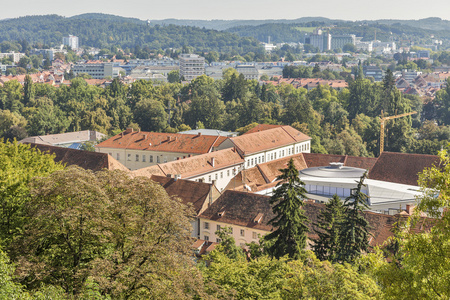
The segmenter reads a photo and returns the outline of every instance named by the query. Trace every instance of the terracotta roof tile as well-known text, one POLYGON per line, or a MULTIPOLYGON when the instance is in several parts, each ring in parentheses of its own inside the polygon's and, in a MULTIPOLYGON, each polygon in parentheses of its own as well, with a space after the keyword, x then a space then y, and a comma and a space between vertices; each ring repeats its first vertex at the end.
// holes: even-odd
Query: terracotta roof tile
POLYGON ((308 168, 315 167, 327 166, 332 162, 337 162, 344 163, 345 161, 345 156, 343 155, 321 154, 317 153, 303 153, 304 158, 308 168))
POLYGON ((42 152, 53 154, 55 155, 54 160, 62 163, 68 165, 77 165, 85 169, 89 169, 94 171, 98 171, 103 169, 116 170, 116 169, 120 170, 129 171, 127 168, 106 153, 93 152, 60 147, 53 146, 41 144, 30 143, 31 147, 38 149, 42 152))
POLYGON ((280 169, 286 169, 291 158, 292 158, 297 169, 298 170, 302 170, 308 167, 306 163, 302 154, 299 154, 291 156, 287 157, 264 163, 257 165, 257 166, 263 175, 266 179, 267 183, 273 182, 277 177, 281 174, 280 169))
POLYGON ((192 204, 196 214, 200 213, 206 201, 209 201, 210 191, 212 187, 212 184, 198 182, 187 180, 180 179, 176 180, 173 178, 162 176, 156 176, 154 175, 150 177, 153 181, 157 182, 165 189, 169 196, 172 196, 180 198, 182 202, 187 205, 192 204))
POLYGON ((278 127, 248 134, 243 135, 236 137, 229 138, 236 147, 245 155, 246 155, 287 145, 292 144, 296 142, 302 141, 306 141, 311 139, 310 137, 293 128, 289 126, 281 126, 283 127, 278 127))
POLYGON ((383 152, 369 172, 369 178, 372 179, 417 186, 418 173, 422 172, 424 168, 428 168, 439 164, 439 157, 434 155, 400 153, 388 152, 383 152))
POLYGON ((133 171, 133 174, 138 174, 141 176, 146 176, 143 174, 167 175, 169 174, 174 175, 178 174, 182 176, 182 178, 188 178, 223 168, 243 163, 242 157, 232 148, 226 149, 203 154, 184 159, 173 161, 158 165, 133 171), (214 167, 212 164, 212 159, 214 159, 214 167), (158 170, 157 166, 161 170, 161 174, 158 170))
POLYGON ((264 124, 258 124, 258 125, 244 133, 243 135, 252 133, 262 131, 279 127, 282 127, 283 125, 264 124))
POLYGON ((125 131, 97 145, 97 147, 143 150, 167 152, 190 153, 197 154, 201 154, 210 152, 216 144, 224 141, 223 137, 200 135, 181 134, 171 133, 144 132, 140 131, 129 132, 125 131))

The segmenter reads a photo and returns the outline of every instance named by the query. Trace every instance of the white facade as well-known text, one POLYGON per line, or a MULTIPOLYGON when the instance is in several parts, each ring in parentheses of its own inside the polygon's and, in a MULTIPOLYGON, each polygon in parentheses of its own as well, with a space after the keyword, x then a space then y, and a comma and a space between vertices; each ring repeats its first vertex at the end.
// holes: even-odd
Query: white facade
POLYGON ((63 37, 63 45, 71 47, 71 49, 76 50, 79 48, 79 40, 77 36, 70 35, 67 37, 63 37))
POLYGON ((0 60, 6 57, 10 58, 14 63, 18 63, 20 59, 21 58, 25 56, 25 54, 23 53, 9 52, 11 53, 0 53, 0 60))
POLYGON ((118 69, 114 68, 113 67, 112 63, 102 63, 100 64, 77 64, 72 67, 72 70, 76 76, 82 73, 86 73, 90 75, 93 79, 102 79, 106 77, 109 77, 114 78, 119 76, 119 74, 118 69))
POLYGON ((182 78, 183 76, 186 81, 190 81, 201 75, 205 74, 205 58, 198 55, 192 54, 181 54, 179 58, 180 64, 180 75, 182 78))
POLYGON ((236 164, 234 165, 219 169, 216 169, 205 173, 199 174, 189 177, 182 178, 184 179, 202 182, 209 183, 214 183, 217 189, 221 192, 225 189, 232 179, 239 173, 242 168, 242 164, 236 164))
POLYGON ((259 78, 259 73, 255 65, 237 65, 236 68, 237 72, 244 75, 244 78, 247 80, 251 80, 253 79, 258 80, 259 78))

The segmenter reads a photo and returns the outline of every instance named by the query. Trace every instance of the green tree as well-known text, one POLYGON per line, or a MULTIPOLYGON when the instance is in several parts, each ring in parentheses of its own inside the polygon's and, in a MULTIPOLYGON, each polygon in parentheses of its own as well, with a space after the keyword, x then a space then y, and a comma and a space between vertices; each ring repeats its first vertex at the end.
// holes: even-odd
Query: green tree
POLYGON ((180 78, 180 74, 179 70, 173 70, 168 73, 167 79, 169 83, 177 83, 181 82, 180 78))
POLYGON ((351 189, 351 195, 345 199, 344 208, 344 219, 340 226, 338 246, 335 253, 337 261, 346 262, 352 262, 364 252, 367 252, 369 248, 369 234, 368 229, 369 225, 363 214, 363 210, 368 209, 368 196, 363 192, 364 182, 368 172, 365 172, 359 181, 356 188, 351 189))
POLYGON ((314 243, 312 247, 318 259, 323 260, 328 260, 332 262, 336 261, 336 253, 338 246, 339 240, 340 226, 344 218, 342 201, 336 194, 325 204, 326 208, 321 213, 318 218, 318 222, 314 224, 316 228, 315 231, 318 235, 317 239, 313 240, 314 243))
POLYGON ((161 132, 165 130, 168 126, 168 116, 166 112, 163 104, 159 101, 152 99, 143 99, 137 103, 134 112, 134 119, 139 125, 143 131, 150 131, 161 132))
POLYGON ((40 151, 32 148, 28 145, 24 144, 20 144, 15 141, 13 142, 0 142, 0 241, 7 251, 12 240, 13 240, 22 234, 24 225, 27 221, 27 217, 25 212, 25 208, 28 204, 30 200, 30 189, 28 184, 33 177, 38 176, 44 177, 55 171, 64 168, 61 164, 54 162, 53 156, 41 153, 40 151))
POLYGON ((237 246, 235 240, 232 236, 232 228, 230 227, 222 227, 221 229, 215 232, 215 233, 221 240, 220 245, 218 245, 215 249, 222 252, 226 255, 231 259, 236 260, 245 258, 244 253, 242 248, 237 246))
POLYGON ((298 258, 306 246, 307 233, 309 229, 307 224, 308 220, 303 209, 306 190, 303 186, 305 184, 299 178, 299 173, 294 164, 291 158, 286 169, 281 169, 281 175, 277 176, 277 180, 282 180, 278 184, 270 200, 275 217, 268 222, 277 229, 265 236, 266 241, 269 241, 271 244, 267 250, 270 256, 277 258, 287 255, 292 258, 298 258))

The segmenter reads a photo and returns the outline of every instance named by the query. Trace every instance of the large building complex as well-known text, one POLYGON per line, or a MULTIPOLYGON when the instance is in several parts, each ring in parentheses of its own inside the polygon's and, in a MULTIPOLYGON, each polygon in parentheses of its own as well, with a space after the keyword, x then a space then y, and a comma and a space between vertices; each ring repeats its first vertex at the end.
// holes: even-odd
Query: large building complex
POLYGON ((67 37, 63 37, 63 45, 71 47, 71 49, 76 50, 79 48, 79 40, 77 36, 70 35, 67 37))
POLYGON ((118 68, 114 68, 112 63, 89 63, 85 64, 77 64, 72 67, 72 70, 75 76, 77 76, 80 74, 85 73, 89 75, 94 79, 102 79, 108 77, 114 78, 119 76, 119 70, 118 68))
POLYGON ((180 76, 185 79, 183 80, 190 81, 201 75, 205 74, 205 58, 195 54, 181 54, 179 58, 180 64, 180 76))

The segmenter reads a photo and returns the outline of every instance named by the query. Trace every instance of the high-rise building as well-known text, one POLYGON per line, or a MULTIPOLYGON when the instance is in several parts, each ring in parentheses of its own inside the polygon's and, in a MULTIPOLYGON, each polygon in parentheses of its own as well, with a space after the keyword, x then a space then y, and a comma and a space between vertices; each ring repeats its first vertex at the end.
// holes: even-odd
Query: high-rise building
POLYGON ((201 75, 205 74, 205 58, 195 54, 181 54, 179 58, 180 64, 180 75, 182 78, 183 76, 186 81, 190 81, 201 75))
POLYGON ((68 46, 69 46, 74 50, 75 50, 79 48, 79 41, 77 36, 70 35, 67 37, 63 37, 63 45, 68 46))
POLYGON ((331 40, 331 50, 339 49, 343 49, 345 45, 349 44, 354 45, 355 45, 355 41, 356 39, 355 35, 351 34, 347 34, 349 35, 332 35, 331 40))
POLYGON ((318 29, 313 32, 315 33, 307 34, 305 37, 305 44, 309 44, 319 49, 320 53, 331 49, 331 35, 328 33, 322 33, 322 30, 318 29))

